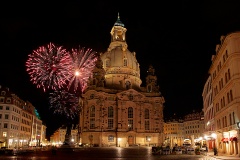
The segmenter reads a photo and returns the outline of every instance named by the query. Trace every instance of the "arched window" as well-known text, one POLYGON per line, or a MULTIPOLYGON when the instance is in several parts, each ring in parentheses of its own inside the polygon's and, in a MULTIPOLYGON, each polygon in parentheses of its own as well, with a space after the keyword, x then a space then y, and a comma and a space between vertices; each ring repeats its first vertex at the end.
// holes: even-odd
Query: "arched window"
POLYGON ((127 63, 127 59, 125 57, 123 61, 123 65, 125 68, 128 64, 127 63))

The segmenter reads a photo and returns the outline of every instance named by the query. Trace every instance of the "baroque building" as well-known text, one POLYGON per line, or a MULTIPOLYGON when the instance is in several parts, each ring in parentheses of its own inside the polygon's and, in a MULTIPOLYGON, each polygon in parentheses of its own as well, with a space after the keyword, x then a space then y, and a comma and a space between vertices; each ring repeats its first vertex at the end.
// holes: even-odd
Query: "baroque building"
POLYGON ((88 144, 98 146, 120 146, 143 145, 158 145, 162 144, 163 122, 163 105, 165 101, 161 93, 157 84, 157 77, 155 74, 155 70, 152 65, 149 66, 148 73, 146 77, 146 87, 141 87, 142 81, 140 78, 140 66, 137 60, 135 52, 129 52, 126 40, 126 29, 119 16, 114 24, 110 32, 111 36, 111 42, 106 52, 99 54, 99 58, 93 71, 93 75, 89 80, 88 88, 83 92, 80 102, 81 106, 80 119, 80 142, 83 144, 88 144))

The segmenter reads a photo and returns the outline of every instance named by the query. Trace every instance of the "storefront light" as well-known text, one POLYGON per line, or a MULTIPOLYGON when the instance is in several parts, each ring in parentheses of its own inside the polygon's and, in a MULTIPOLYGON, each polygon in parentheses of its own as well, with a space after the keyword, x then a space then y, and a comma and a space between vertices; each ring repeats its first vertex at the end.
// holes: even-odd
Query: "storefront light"
POLYGON ((212 133, 211 135, 215 140, 217 136, 216 133, 212 133))

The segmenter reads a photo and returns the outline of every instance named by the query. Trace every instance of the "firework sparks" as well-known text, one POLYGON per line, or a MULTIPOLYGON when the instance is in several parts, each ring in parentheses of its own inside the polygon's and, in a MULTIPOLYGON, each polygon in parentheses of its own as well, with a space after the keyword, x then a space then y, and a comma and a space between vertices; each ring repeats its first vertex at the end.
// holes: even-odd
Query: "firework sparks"
POLYGON ((92 74, 92 71, 95 66, 95 61, 96 63, 97 57, 96 52, 92 51, 92 49, 89 49, 85 50, 85 48, 80 48, 79 46, 79 49, 72 49, 72 53, 71 54, 72 58, 72 62, 73 68, 70 73, 71 74, 71 78, 68 85, 68 89, 70 89, 72 86, 75 92, 79 87, 81 92, 81 93, 85 90, 87 86, 87 82, 89 78, 92 74))
POLYGON ((79 99, 76 95, 68 92, 64 90, 59 91, 55 90, 52 94, 51 92, 49 98, 50 105, 50 109, 52 109, 54 110, 54 114, 66 115, 68 118, 72 118, 73 119, 77 116, 78 116, 80 110, 79 99))
POLYGON ((53 90, 61 88, 65 85, 66 85, 66 81, 70 78, 69 70, 72 70, 72 59, 70 55, 62 46, 58 47, 56 46, 52 43, 51 43, 47 45, 47 47, 43 46, 38 48, 38 49, 33 51, 29 56, 27 61, 26 62, 27 72, 29 73, 30 77, 30 81, 37 85, 37 89, 42 87, 45 92, 46 90, 47 89, 53 89, 53 90))

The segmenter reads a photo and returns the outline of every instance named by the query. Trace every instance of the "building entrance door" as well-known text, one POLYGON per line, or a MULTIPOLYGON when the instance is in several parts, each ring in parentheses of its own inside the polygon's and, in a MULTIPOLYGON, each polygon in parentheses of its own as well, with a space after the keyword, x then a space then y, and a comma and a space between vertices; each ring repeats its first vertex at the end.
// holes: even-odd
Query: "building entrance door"
POLYGON ((128 142, 129 146, 130 146, 134 144, 134 137, 132 136, 128 136, 128 142))

